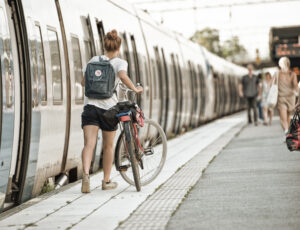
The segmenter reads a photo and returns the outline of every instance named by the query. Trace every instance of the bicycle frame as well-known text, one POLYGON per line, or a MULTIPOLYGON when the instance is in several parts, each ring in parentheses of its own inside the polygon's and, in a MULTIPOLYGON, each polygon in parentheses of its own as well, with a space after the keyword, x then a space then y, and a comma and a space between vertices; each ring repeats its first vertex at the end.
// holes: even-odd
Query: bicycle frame
MULTIPOLYGON (((130 122, 130 126, 132 130, 133 127, 134 134, 133 132, 131 136, 134 138, 134 141, 136 149, 138 149, 139 148, 143 153, 144 151, 141 145, 138 135, 138 131, 136 125, 136 123, 132 122, 132 113, 130 111, 126 113, 121 113, 117 115, 117 116, 122 123, 125 122, 130 122)), ((123 132, 123 128, 121 124, 120 125, 121 133, 123 132)))

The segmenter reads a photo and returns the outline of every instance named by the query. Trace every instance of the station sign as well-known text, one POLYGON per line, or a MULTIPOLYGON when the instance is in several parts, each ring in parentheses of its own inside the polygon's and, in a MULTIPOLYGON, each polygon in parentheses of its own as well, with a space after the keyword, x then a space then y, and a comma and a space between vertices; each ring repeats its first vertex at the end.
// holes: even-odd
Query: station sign
POLYGON ((278 58, 285 56, 290 57, 300 57, 300 44, 279 44, 275 46, 275 57, 278 58))

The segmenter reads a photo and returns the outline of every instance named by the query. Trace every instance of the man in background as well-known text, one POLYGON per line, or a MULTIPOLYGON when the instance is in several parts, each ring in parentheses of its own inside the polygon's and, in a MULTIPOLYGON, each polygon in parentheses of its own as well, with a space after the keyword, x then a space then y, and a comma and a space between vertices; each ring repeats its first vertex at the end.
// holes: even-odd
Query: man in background
POLYGON ((241 81, 239 85, 239 93, 240 97, 245 98, 247 102, 248 118, 248 123, 251 124, 252 122, 251 110, 253 110, 254 118, 254 123, 256 127, 257 125, 257 96, 260 97, 261 93, 261 88, 259 85, 259 80, 257 76, 253 74, 253 67, 250 63, 247 67, 248 69, 248 74, 242 77, 241 81))

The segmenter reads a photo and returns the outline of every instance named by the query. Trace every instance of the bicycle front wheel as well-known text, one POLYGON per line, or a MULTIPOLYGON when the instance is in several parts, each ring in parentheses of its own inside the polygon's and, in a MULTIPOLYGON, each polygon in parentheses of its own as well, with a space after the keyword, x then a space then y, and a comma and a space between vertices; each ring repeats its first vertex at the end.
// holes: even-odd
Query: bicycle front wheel
MULTIPOLYGON (((143 127, 138 127, 137 131, 139 143, 133 143, 134 152, 136 152, 137 159, 139 168, 140 181, 142 186, 146 185, 153 181, 158 175, 161 171, 165 162, 167 153, 167 140, 164 132, 160 125, 152 120, 146 119, 143 127)), ((119 166, 129 166, 130 164, 130 158, 127 153, 127 149, 124 141, 125 137, 124 131, 119 137, 117 144, 116 151, 116 164, 119 166)), ((131 185, 135 185, 134 178, 132 177, 133 173, 133 170, 130 166, 126 170, 121 170, 120 173, 124 180, 131 185)))
POLYGON ((133 178, 134 180, 134 185, 136 186, 136 190, 139 192, 141 189, 141 185, 139 169, 137 160, 136 155, 136 151, 134 143, 134 139, 132 133, 131 127, 129 122, 125 122, 124 125, 124 131, 126 143, 127 150, 131 166, 133 178))

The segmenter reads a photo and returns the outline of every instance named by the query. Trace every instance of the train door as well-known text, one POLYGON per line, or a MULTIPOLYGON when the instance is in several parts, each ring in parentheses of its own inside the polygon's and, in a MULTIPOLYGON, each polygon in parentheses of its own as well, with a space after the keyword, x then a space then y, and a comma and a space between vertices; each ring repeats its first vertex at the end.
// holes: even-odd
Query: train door
POLYGON ((161 76, 163 84, 163 98, 164 102, 163 113, 163 117, 162 126, 165 132, 167 133, 167 127, 169 106, 169 85, 168 80, 169 82, 168 75, 168 68, 163 48, 161 48, 162 60, 163 71, 163 75, 161 76))
POLYGON ((71 88, 70 69, 69 56, 68 54, 67 41, 64 23, 60 6, 59 0, 55 0, 58 15, 60 26, 61 33, 62 37, 63 49, 65 65, 66 77, 66 87, 65 85, 66 93, 66 120, 64 146, 62 162, 61 166, 61 170, 62 174, 65 171, 68 152, 69 142, 70 133, 71 115, 71 88))
POLYGON ((201 99, 200 112, 200 116, 201 122, 203 121, 205 114, 206 98, 206 86, 203 70, 201 66, 199 64, 198 66, 198 70, 200 82, 201 99))
POLYGON ((8 18, 6 12, 6 8, 4 0, 0 0, 0 61, 1 59, 0 72, 1 79, 0 84, 0 121, 0 212, 2 210, 6 196, 7 187, 8 185, 12 154, 13 149, 14 129, 15 107, 15 93, 14 88, 15 82, 15 78, 13 74, 13 63, 11 45, 11 38, 9 29, 8 18))
POLYGON ((178 74, 178 80, 177 84, 178 90, 177 95, 178 93, 178 113, 177 111, 178 117, 176 127, 176 133, 180 133, 181 131, 181 125, 183 118, 182 120, 183 114, 183 100, 184 96, 183 91, 183 82, 182 70, 180 66, 179 57, 180 56, 176 55, 176 66, 178 74))
POLYGON ((160 102, 161 100, 159 113, 158 118, 159 116, 159 123, 163 128, 164 120, 164 115, 165 111, 164 110, 165 106, 165 102, 164 97, 166 92, 164 92, 164 83, 163 78, 164 80, 164 73, 161 58, 160 56, 158 47, 154 47, 155 57, 157 69, 157 73, 158 73, 156 80, 157 80, 157 90, 159 97, 160 102))
POLYGON ((175 134, 177 134, 177 126, 180 114, 179 110, 180 106, 179 104, 180 102, 180 94, 181 88, 179 83, 179 79, 177 65, 175 59, 175 55, 173 54, 171 54, 172 68, 173 68, 174 80, 175 85, 173 89, 172 89, 174 93, 175 97, 175 107, 174 111, 175 111, 174 115, 175 119, 173 121, 172 127, 172 132, 175 134))

